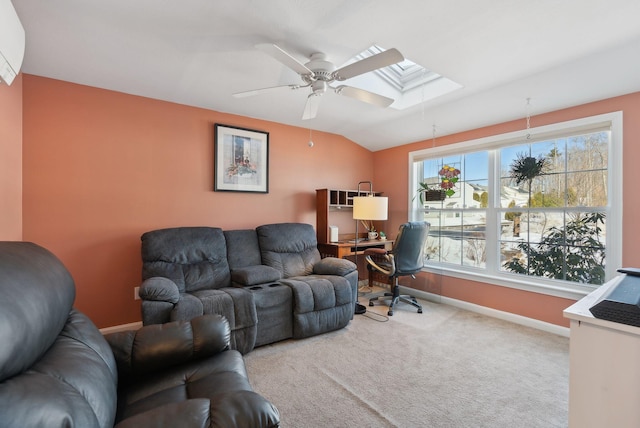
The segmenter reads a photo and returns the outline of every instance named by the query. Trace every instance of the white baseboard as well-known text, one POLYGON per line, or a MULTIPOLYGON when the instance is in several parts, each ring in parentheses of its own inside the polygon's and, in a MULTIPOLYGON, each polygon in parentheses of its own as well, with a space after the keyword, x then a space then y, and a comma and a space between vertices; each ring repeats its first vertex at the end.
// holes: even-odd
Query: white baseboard
POLYGON ((142 322, 140 321, 141 322, 136 322, 127 324, 119 325, 100 329, 100 331, 103 335, 113 333, 132 330, 137 330, 142 327, 142 322))
POLYGON ((570 330, 569 328, 507 312, 502 311, 467 302, 422 291, 410 288, 401 287, 401 290, 418 298, 438 303, 442 303, 462 309, 511 322, 521 325, 538 329, 550 333, 566 337, 570 337, 570 330))

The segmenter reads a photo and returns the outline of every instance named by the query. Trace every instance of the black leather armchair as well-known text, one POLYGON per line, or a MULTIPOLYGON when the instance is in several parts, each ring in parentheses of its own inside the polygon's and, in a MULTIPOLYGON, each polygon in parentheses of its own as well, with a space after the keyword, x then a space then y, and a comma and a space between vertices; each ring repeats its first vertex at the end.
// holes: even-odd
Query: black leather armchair
POLYGON ((377 271, 391 278, 391 292, 378 296, 372 297, 369 301, 369 306, 374 306, 374 302, 381 299, 390 300, 388 314, 392 317, 394 306, 400 301, 410 304, 417 308, 417 313, 422 313, 422 307, 412 295, 400 295, 398 280, 401 276, 413 275, 422 269, 424 260, 424 247, 430 226, 429 222, 409 222, 401 225, 392 249, 388 251, 381 249, 367 249, 364 254, 368 269, 377 271))
POLYGON ((161 325, 146 326, 136 331, 116 333, 104 337, 88 317, 73 308, 75 289, 72 277, 59 260, 47 250, 32 243, 20 242, 0 242, 0 427, 72 427, 105 428, 117 424, 117 428, 140 427, 254 427, 271 428, 279 426, 279 414, 275 406, 251 389, 241 353, 230 349, 230 327, 226 319, 219 315, 206 315, 187 321, 177 321, 161 325))

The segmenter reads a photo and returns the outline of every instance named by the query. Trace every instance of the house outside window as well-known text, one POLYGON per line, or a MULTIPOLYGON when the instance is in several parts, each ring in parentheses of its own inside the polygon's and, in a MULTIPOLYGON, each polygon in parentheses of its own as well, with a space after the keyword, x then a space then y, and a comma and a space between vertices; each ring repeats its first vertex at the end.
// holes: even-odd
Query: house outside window
POLYGON ((410 153, 410 211, 412 220, 426 220, 432 225, 425 249, 425 268, 444 270, 450 275, 577 299, 612 278, 621 265, 622 207, 622 114, 617 112, 439 147, 435 147, 410 153), (452 188, 444 199, 420 191, 426 188, 438 190, 452 188), (449 180, 454 173, 453 188, 449 180))

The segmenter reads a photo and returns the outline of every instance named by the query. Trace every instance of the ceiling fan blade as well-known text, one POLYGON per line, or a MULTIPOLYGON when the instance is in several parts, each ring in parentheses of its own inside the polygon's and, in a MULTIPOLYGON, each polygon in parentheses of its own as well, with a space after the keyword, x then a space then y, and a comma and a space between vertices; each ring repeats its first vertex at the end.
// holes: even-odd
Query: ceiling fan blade
POLYGON ((361 89, 343 85, 341 85, 337 87, 336 86, 335 91, 337 94, 346 96, 374 105, 381 107, 387 107, 393 103, 394 99, 361 89))
POLYGON ((294 90, 304 86, 298 85, 293 84, 291 85, 284 85, 264 88, 245 91, 240 92, 232 94, 234 98, 242 98, 256 95, 283 89, 288 88, 286 89, 294 90))
POLYGON ((321 98, 321 96, 314 93, 312 93, 308 96, 307 100, 302 118, 302 120, 307 120, 315 118, 317 114, 321 98))
POLYGON ((256 48, 267 54, 271 56, 292 70, 299 74, 304 75, 314 75, 313 71, 308 68, 302 63, 285 51, 276 45, 267 43, 268 44, 260 44, 256 45, 256 48))
POLYGON ((393 48, 377 54, 348 65, 334 71, 333 75, 337 81, 343 81, 361 74, 404 61, 403 56, 397 49, 393 48))

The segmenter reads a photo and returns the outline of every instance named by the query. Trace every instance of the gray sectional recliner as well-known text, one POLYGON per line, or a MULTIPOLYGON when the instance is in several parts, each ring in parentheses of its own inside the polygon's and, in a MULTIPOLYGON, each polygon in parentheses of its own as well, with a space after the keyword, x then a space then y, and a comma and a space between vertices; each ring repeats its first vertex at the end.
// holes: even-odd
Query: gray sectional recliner
POLYGON ((255 229, 231 230, 226 231, 213 227, 183 227, 154 230, 142 235, 143 282, 140 288, 143 324, 156 324, 179 320, 188 320, 200 315, 213 313, 225 316, 231 325, 231 347, 245 354, 255 347, 290 338, 303 338, 342 328, 353 318, 357 291, 358 272, 355 264, 347 260, 329 257, 322 259, 318 250, 315 231, 311 225, 299 223, 280 223, 259 226, 255 229))

